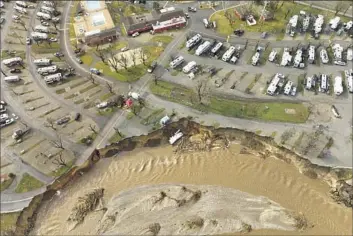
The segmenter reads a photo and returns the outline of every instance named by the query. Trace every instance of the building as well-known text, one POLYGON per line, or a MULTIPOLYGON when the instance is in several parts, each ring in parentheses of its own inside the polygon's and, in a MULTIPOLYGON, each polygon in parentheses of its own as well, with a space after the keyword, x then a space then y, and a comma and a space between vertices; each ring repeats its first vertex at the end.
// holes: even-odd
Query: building
POLYGON ((186 24, 185 14, 182 9, 177 9, 173 7, 168 8, 159 10, 154 10, 150 13, 138 15, 127 17, 127 22, 126 26, 127 34, 131 35, 137 32, 141 33, 150 31, 159 32, 170 29, 175 28, 180 28, 185 26, 186 24))
POLYGON ((118 28, 110 28, 112 29, 102 30, 97 29, 99 30, 92 31, 85 33, 84 37, 85 37, 84 41, 87 45, 91 46, 99 44, 109 43, 117 39, 120 35, 118 28))

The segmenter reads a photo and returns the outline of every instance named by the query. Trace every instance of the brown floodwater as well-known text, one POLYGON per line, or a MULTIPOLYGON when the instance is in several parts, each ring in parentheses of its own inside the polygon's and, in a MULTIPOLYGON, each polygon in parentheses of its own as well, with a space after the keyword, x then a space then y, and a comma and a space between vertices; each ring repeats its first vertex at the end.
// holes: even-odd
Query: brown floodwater
POLYGON ((233 143, 228 150, 220 149, 209 152, 180 154, 175 154, 170 146, 166 147, 139 149, 124 155, 99 161, 94 168, 77 181, 67 187, 51 200, 44 203, 39 210, 35 227, 31 234, 42 235, 90 235, 95 234, 98 223, 103 215, 102 211, 90 213, 83 223, 68 233, 67 219, 78 197, 88 190, 99 187, 105 188, 104 202, 108 202, 111 197, 121 192, 138 186, 151 184, 172 183, 210 185, 215 185, 233 188, 255 195, 262 195, 278 203, 283 207, 298 213, 303 213, 313 227, 300 232, 296 231, 262 230, 252 231, 250 235, 260 234, 265 235, 296 235, 300 234, 315 235, 351 235, 352 229, 352 209, 343 206, 336 203, 330 198, 328 185, 319 180, 311 179, 299 173, 294 166, 272 158, 261 159, 255 156, 239 154, 240 146, 233 143))

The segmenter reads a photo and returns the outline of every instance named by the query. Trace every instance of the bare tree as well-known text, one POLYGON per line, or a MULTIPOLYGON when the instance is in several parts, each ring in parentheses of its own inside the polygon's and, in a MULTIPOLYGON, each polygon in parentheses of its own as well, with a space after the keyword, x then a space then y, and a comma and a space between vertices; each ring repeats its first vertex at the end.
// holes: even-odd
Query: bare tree
POLYGON ((132 50, 130 51, 131 59, 132 61, 134 66, 136 66, 136 65, 138 58, 138 54, 137 50, 132 50))
POLYGON ((109 82, 106 82, 106 86, 111 94, 114 94, 113 87, 109 82))
POLYGON ((90 72, 88 79, 93 83, 91 84, 95 84, 95 79, 92 72, 90 72))
POLYGON ((97 132, 95 125, 90 124, 89 127, 89 128, 94 134, 98 134, 98 130, 97 132))
POLYGON ((66 162, 63 158, 62 156, 62 152, 59 152, 58 155, 58 157, 52 161, 52 163, 61 167, 62 166, 66 167, 68 166, 66 162))
POLYGON ((100 49, 95 49, 97 50, 93 53, 98 57, 99 57, 104 64, 106 64, 105 58, 106 59, 104 51, 100 49))
POLYGON ((343 1, 338 1, 337 3, 336 1, 335 10, 335 16, 340 12, 346 8, 349 8, 349 3, 351 2, 343 1))
POLYGON ((117 61, 121 67, 122 67, 126 70, 128 70, 128 60, 126 56, 122 54, 121 53, 120 57, 117 58, 117 61))
POLYGON ((27 31, 26 24, 25 26, 25 22, 23 22, 22 20, 18 22, 24 29, 26 31, 27 31))
POLYGON ((153 80, 155 84, 156 85, 157 85, 159 80, 161 79, 162 75, 161 74, 157 74, 156 72, 154 73, 153 74, 153 80))
POLYGON ((115 106, 122 107, 123 107, 125 102, 125 99, 123 95, 116 95, 118 96, 113 96, 115 97, 111 100, 117 105, 115 106))
POLYGON ((46 120, 45 127, 47 127, 53 129, 55 132, 56 130, 55 123, 54 119, 53 119, 50 117, 49 116, 46 120))
POLYGON ((203 101, 204 99, 207 95, 209 89, 208 87, 207 80, 199 80, 195 88, 197 96, 198 102, 201 104, 203 104, 203 101))
POLYGON ((65 150, 65 147, 64 149, 62 139, 59 135, 57 140, 51 140, 50 143, 52 146, 58 149, 65 150))
POLYGON ((113 127, 116 133, 121 137, 123 137, 123 136, 118 127, 113 127))
POLYGON ((119 70, 119 63, 117 57, 115 55, 114 56, 112 52, 109 53, 111 53, 111 57, 107 60, 109 65, 114 68, 115 72, 118 73, 119 73, 118 68, 119 70))
POLYGON ((141 49, 139 54, 140 58, 140 59, 142 62, 145 67, 146 65, 146 63, 149 57, 149 54, 146 50, 142 49, 141 49))

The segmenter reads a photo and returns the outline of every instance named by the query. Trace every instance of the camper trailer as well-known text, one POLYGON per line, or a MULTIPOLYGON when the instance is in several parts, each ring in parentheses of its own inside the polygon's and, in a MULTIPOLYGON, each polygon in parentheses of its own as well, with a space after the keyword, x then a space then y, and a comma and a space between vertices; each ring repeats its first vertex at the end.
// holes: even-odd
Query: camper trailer
POLYGON ((18 12, 22 14, 26 14, 27 12, 28 11, 24 8, 20 7, 16 5, 15 7, 14 5, 14 9, 18 12))
POLYGON ((315 47, 314 45, 310 45, 309 50, 309 55, 308 62, 312 64, 314 63, 315 59, 315 47))
POLYGON ((45 6, 50 7, 54 7, 54 3, 50 1, 44 1, 41 3, 45 6))
POLYGON ((4 80, 5 82, 12 83, 20 81, 20 77, 18 76, 7 76, 9 77, 5 77, 4 80))
POLYGON ((44 77, 44 81, 48 84, 50 84, 61 81, 62 77, 61 73, 56 73, 58 74, 55 74, 44 77))
POLYGON ((197 65, 195 61, 193 61, 189 62, 185 67, 182 68, 184 69, 182 69, 184 73, 189 73, 192 69, 196 67, 196 65, 197 65))
POLYGON ((23 62, 22 58, 20 57, 13 57, 15 58, 5 59, 2 61, 4 65, 10 67, 15 65, 19 65, 18 64, 23 62))
POLYGON ((321 93, 322 91, 324 93, 328 91, 328 76, 326 74, 322 74, 320 77, 320 87, 321 93))
POLYGON ((208 51, 209 50, 211 46, 211 42, 210 41, 206 41, 200 45, 196 50, 195 55, 199 56, 204 53, 208 51))
POLYGON ((334 92, 336 96, 338 96, 342 94, 343 92, 342 77, 338 76, 336 76, 334 80, 334 92))
POLYGON ((197 34, 194 36, 186 42, 186 47, 187 49, 191 49, 193 47, 202 40, 202 36, 199 34, 197 34))
POLYGON ((41 12, 49 14, 53 14, 55 11, 55 9, 50 7, 44 6, 43 5, 40 9, 41 12))
POLYGON ((44 67, 37 69, 37 71, 40 75, 44 75, 51 74, 57 72, 58 69, 59 68, 55 65, 52 66, 44 67))
POLYGON ((212 53, 215 54, 220 50, 223 45, 223 43, 222 42, 218 42, 211 50, 212 53))
POLYGON ((223 54, 222 59, 222 60, 226 62, 230 60, 232 56, 235 52, 236 48, 233 46, 232 46, 223 54))
POLYGON ((353 93, 353 69, 349 69, 351 70, 346 70, 345 73, 345 79, 346 77, 348 91, 351 93, 353 93))
POLYGON ((40 25, 36 25, 38 26, 35 26, 34 31, 42 33, 49 33, 49 28, 45 26, 40 25))
POLYGON ((280 80, 284 78, 284 75, 277 73, 273 79, 272 80, 267 89, 267 94, 272 96, 273 95, 274 95, 277 89, 278 83, 279 85, 280 80))
POLYGON ((326 49, 323 48, 320 52, 320 57, 323 64, 327 64, 329 61, 328 55, 326 49))
POLYGON ((272 50, 269 56, 268 60, 271 62, 272 62, 276 59, 277 53, 277 51, 276 50, 272 50))
POLYGON ((281 63, 280 65, 283 66, 287 66, 291 63, 292 59, 292 55, 290 55, 290 53, 289 48, 285 48, 283 53, 281 63))
POLYGON ((25 8, 27 8, 27 6, 26 2, 22 1, 16 1, 15 4, 20 7, 25 8))
POLYGON ((32 32, 31 35, 32 39, 36 41, 41 40, 47 40, 48 38, 48 34, 46 33, 32 32))
POLYGON ((32 62, 37 66, 48 66, 52 64, 52 61, 50 59, 44 58, 40 58, 42 59, 37 59, 32 62))
POLYGON ((173 60, 170 64, 170 67, 173 69, 177 67, 183 63, 184 62, 184 58, 181 56, 179 56, 173 60))
POLYGON ((46 20, 50 20, 51 19, 51 15, 46 13, 41 12, 37 12, 36 14, 37 18, 46 20))
POLYGON ((285 95, 289 95, 293 85, 293 82, 292 81, 288 81, 286 85, 285 84, 284 93, 285 95))

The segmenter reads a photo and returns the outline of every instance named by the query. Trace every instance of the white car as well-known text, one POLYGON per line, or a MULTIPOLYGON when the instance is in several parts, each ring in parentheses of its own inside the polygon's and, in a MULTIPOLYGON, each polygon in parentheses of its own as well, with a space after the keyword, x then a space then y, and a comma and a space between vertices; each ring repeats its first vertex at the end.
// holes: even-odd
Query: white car
POLYGON ((49 40, 52 42, 57 42, 59 40, 56 38, 50 38, 49 40))
POLYGON ((108 106, 108 102, 104 102, 100 103, 96 106, 98 109, 102 109, 107 107, 108 106))
POLYGON ((132 34, 132 37, 135 37, 139 36, 139 32, 134 32, 136 33, 132 34))
POLYGON ((123 47, 122 49, 121 47, 121 52, 124 52, 130 49, 127 47, 123 47))

